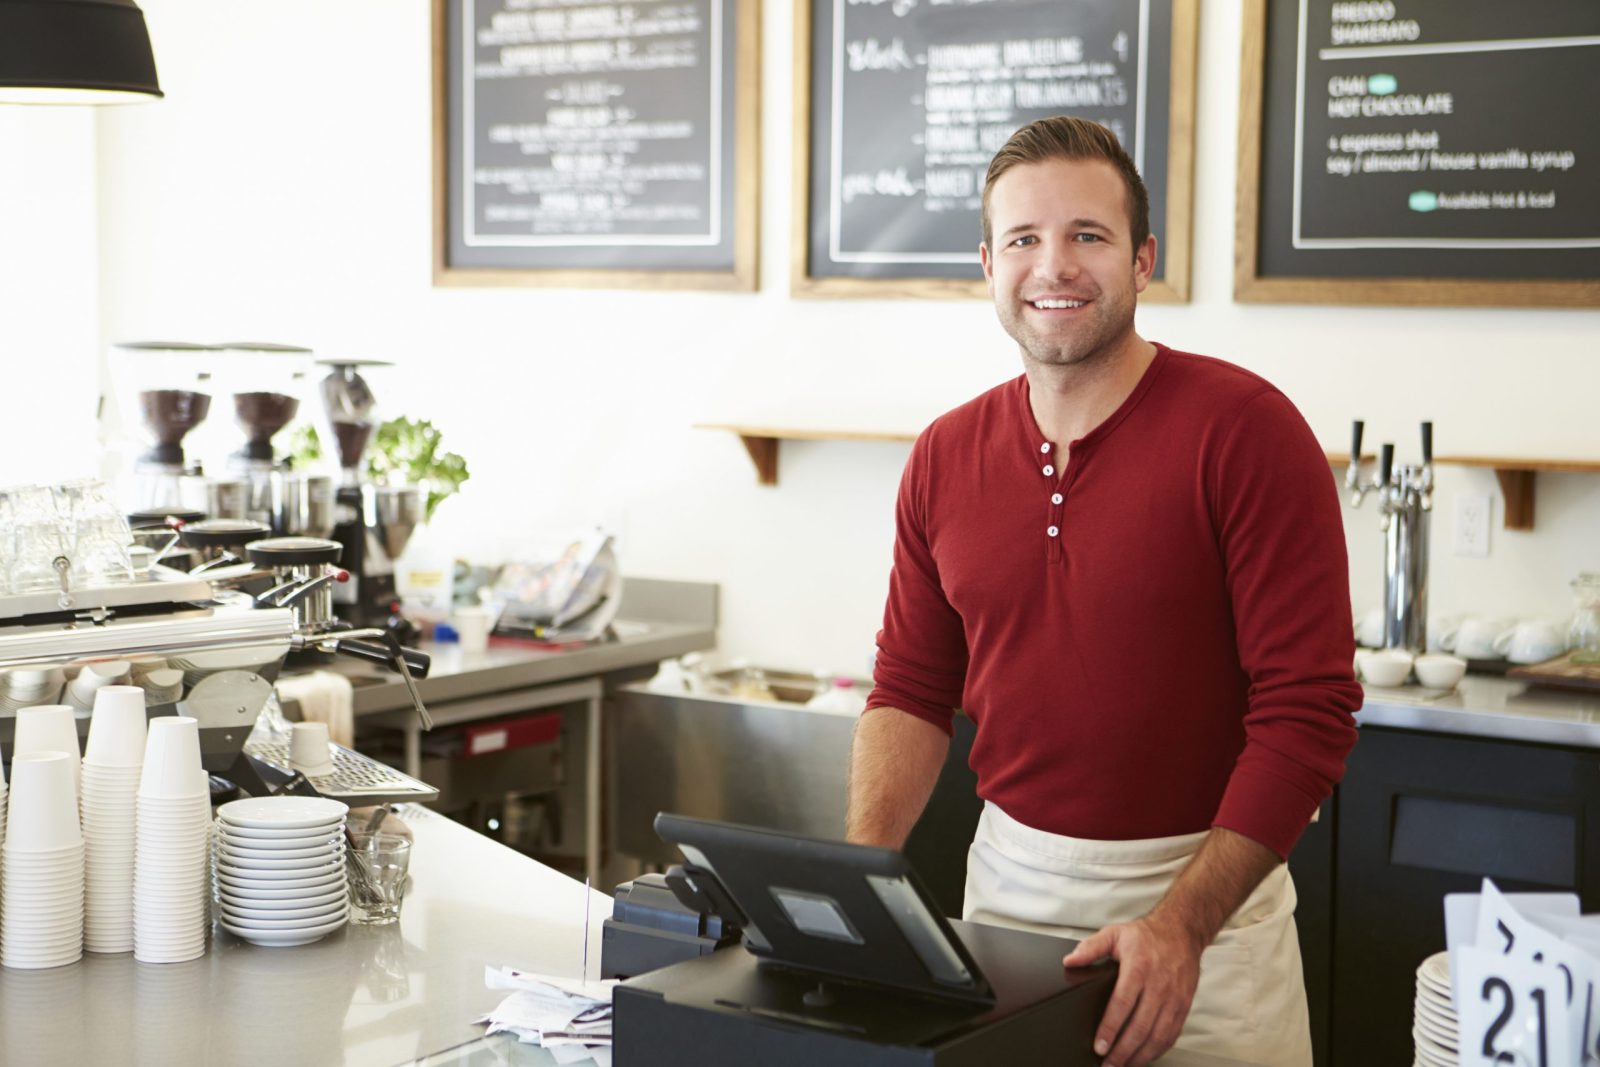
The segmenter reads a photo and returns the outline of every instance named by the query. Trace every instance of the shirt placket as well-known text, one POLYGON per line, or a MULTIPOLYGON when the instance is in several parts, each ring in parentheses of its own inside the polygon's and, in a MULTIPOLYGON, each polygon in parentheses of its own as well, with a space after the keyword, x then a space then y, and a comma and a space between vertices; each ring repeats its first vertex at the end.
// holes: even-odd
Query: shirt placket
POLYGON ((1050 441, 1042 441, 1039 446, 1041 461, 1040 470, 1043 477, 1043 486, 1047 501, 1045 530, 1047 563, 1060 563, 1064 558, 1062 530, 1066 488, 1066 479, 1058 476, 1055 447, 1050 441))

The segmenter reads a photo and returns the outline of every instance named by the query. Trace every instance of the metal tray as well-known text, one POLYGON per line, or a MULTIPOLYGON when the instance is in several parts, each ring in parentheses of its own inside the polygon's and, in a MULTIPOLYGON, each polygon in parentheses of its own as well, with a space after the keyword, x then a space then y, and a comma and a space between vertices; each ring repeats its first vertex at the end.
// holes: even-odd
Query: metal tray
MULTIPOLYGON (((323 796, 357 806, 407 802, 428 803, 439 798, 439 790, 358 752, 337 744, 330 744, 334 767, 333 774, 324 776, 307 776, 307 780, 323 796)), ((288 743, 252 743, 244 746, 247 753, 287 774, 292 774, 288 743)))

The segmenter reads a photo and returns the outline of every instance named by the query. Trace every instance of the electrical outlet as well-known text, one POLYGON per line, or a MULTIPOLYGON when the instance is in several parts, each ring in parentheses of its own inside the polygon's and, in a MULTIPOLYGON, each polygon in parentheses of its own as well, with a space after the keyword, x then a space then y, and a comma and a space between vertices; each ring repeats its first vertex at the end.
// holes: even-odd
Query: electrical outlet
POLYGON ((1455 496, 1454 553, 1459 556, 1485 558, 1490 552, 1491 497, 1484 494, 1463 494, 1455 496))

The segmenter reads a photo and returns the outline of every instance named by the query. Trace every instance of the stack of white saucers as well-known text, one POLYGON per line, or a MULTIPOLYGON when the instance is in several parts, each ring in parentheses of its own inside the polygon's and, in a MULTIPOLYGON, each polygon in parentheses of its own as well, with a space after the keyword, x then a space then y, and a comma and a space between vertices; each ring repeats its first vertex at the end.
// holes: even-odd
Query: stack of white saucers
POLYGON ((85 948, 90 952, 118 953, 134 949, 133 895, 135 859, 137 797, 147 739, 144 690, 134 686, 107 685, 97 689, 88 742, 82 765, 82 824, 86 850, 85 948))
POLYGON ((66 965, 81 958, 84 926, 84 846, 79 823, 73 769, 77 756, 59 752, 35 752, 16 755, 13 762, 10 803, 7 815, 6 847, 0 869, 0 959, 7 968, 39 969, 66 965))
POLYGON ((1413 1036, 1415 1049, 1414 1067, 1458 1067, 1458 1024, 1451 996, 1449 952, 1439 952, 1425 960, 1417 970, 1413 1036))
POLYGON ((313 942, 343 927, 348 910, 344 831, 345 803, 315 797, 285 796, 239 800, 221 806, 217 813, 215 857, 217 887, 223 928, 240 937, 263 946, 291 946, 313 942))
POLYGON ((163 716, 150 720, 136 804, 136 833, 133 890, 133 927, 135 959, 149 963, 175 963, 197 958, 204 953, 209 920, 208 888, 210 807, 208 779, 201 765, 197 720, 191 717, 163 716))

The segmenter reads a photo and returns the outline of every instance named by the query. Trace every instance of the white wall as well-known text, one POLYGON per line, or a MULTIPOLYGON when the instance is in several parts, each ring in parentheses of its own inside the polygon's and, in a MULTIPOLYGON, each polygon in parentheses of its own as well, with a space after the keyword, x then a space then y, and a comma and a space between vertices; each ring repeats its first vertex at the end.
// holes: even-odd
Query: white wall
MULTIPOLYGON (((694 421, 741 420, 907 430, 1021 368, 985 302, 800 302, 787 296, 792 10, 788 0, 767 0, 764 10, 762 288, 756 295, 435 289, 430 286, 431 185, 429 12, 425 0, 144 1, 168 100, 99 118, 99 253, 79 248, 72 269, 101 279, 100 339, 249 337, 308 343, 322 354, 394 358, 405 370, 379 386, 390 411, 433 418, 471 464, 475 478, 438 520, 466 553, 487 560, 511 554, 530 533, 592 519, 620 527, 625 568, 635 574, 721 581, 725 593, 724 653, 805 668, 864 669, 886 589, 893 496, 906 445, 785 443, 778 488, 759 488, 736 437, 689 428, 694 421)), ((1403 459, 1416 457, 1416 420, 1434 418, 1440 452, 1600 458, 1593 399, 1600 394, 1597 311, 1252 307, 1231 302, 1239 6, 1214 2, 1203 9, 1193 303, 1141 311, 1144 336, 1234 360, 1273 379, 1297 402, 1329 448, 1343 448, 1351 416, 1367 417, 1370 441, 1397 440, 1403 459)), ((1497 533, 1486 561, 1449 556, 1451 501, 1462 490, 1498 497, 1489 472, 1443 471, 1433 577, 1436 609, 1565 613, 1565 582, 1579 569, 1600 569, 1600 476, 1541 476, 1536 533, 1497 533)), ((1381 544, 1371 503, 1349 516, 1356 604, 1371 605, 1381 596, 1381 544)), ((82 150, 58 168, 65 186, 86 181, 82 150)), ((61 339, 80 363, 91 340, 81 334, 61 339)), ((22 342, 56 338, 52 327, 23 326, 22 342)), ((13 252, 0 270, 31 278, 13 252)), ((20 135, 0 126, 8 153, 20 135)))
POLYGON ((6 379, 0 398, 0 484, 67 479, 96 473, 95 409, 98 338, 96 272, 95 130, 93 114, 83 108, 0 107, 0 364, 6 379))

